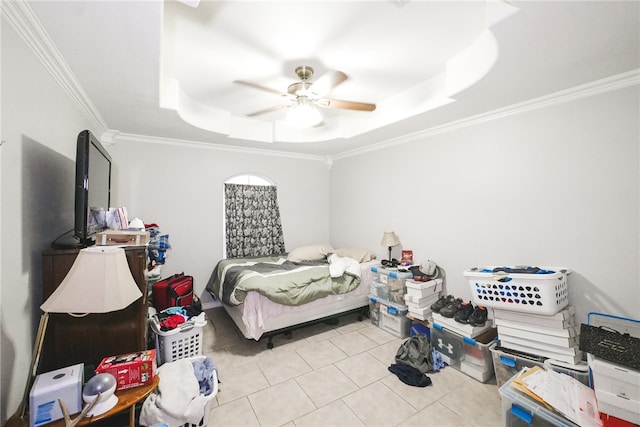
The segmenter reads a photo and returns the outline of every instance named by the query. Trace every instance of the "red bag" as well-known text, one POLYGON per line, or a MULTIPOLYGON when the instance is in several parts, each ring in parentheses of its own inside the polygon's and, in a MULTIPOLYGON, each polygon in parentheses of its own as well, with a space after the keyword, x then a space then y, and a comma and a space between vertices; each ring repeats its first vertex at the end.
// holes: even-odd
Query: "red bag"
POLYGON ((193 304, 193 276, 187 275, 180 273, 159 281, 153 284, 152 289, 153 304, 156 310, 160 311, 169 307, 184 306, 189 306, 193 304))

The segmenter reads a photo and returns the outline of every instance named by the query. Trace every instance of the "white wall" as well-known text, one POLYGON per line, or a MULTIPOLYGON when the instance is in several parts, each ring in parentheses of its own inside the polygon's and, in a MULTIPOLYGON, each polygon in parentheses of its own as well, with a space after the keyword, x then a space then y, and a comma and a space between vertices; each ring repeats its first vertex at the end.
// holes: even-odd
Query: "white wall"
POLYGON ((324 162, 297 157, 290 158, 210 149, 205 144, 182 147, 154 143, 120 142, 106 148, 111 153, 116 170, 114 186, 117 190, 111 200, 119 206, 126 206, 130 219, 137 216, 147 223, 157 223, 163 233, 167 233, 172 247, 162 271, 163 278, 178 271, 193 275, 197 294, 201 295, 217 261, 222 258, 223 244, 223 182, 229 178, 240 173, 250 173, 269 178, 278 186, 278 197, 286 249, 291 250, 299 246, 329 241, 329 171, 324 162))
POLYGON ((1 234, 0 331, 0 423, 17 410, 25 385, 42 301, 41 254, 57 236, 73 228, 73 202, 76 138, 79 131, 90 127, 85 118, 17 35, 3 21, 1 47, 2 54, 1 137, 4 142, 1 146, 0 191, 2 211, 0 227, 1 234))
MULTIPOLYGON (((501 265, 527 265, 567 267, 574 271, 569 277, 569 297, 577 312, 576 320, 584 323, 589 310, 637 318, 640 304, 639 251, 639 170, 640 118, 638 87, 634 87, 483 123, 424 138, 387 149, 334 161, 331 177, 331 238, 336 243, 359 242, 376 250, 380 256, 387 259, 387 251, 379 245, 384 230, 396 230, 404 249, 412 249, 416 260, 433 259, 447 271, 447 292, 469 300, 472 294, 462 271, 476 266, 501 265)), ((395 248, 393 254, 398 257, 401 248, 395 248)))

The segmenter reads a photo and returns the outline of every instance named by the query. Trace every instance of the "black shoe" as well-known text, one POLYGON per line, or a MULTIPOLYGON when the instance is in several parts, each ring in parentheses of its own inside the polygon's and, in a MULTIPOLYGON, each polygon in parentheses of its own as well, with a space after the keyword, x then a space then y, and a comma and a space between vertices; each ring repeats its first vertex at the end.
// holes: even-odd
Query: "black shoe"
POLYGON ((455 300, 455 297, 451 295, 446 295, 441 297, 438 300, 430 306, 431 311, 435 313, 439 313, 441 309, 445 307, 447 305, 455 300))
POLYGON ((470 302, 466 302, 461 304, 460 309, 456 312, 454 316, 454 320, 460 323, 467 324, 470 316, 474 311, 474 305, 470 302))
POLYGON ((487 320, 487 315, 488 313, 486 308, 484 307, 477 306, 473 312, 468 319, 468 323, 473 326, 484 326, 487 320))
POLYGON ((446 306, 441 309, 439 313, 444 317, 451 318, 453 318, 455 313, 461 308, 462 303, 462 299, 458 298, 454 300, 449 302, 446 306))

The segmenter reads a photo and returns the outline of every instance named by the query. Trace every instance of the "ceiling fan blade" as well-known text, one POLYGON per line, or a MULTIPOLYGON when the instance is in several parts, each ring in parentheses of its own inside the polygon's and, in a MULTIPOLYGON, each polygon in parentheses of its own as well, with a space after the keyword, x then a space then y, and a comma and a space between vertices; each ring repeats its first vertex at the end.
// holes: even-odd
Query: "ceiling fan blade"
POLYGON ((280 104, 282 105, 277 105, 269 108, 257 111, 246 115, 248 117, 252 117, 280 110, 281 109, 286 108, 290 106, 289 104, 280 104))
POLYGON ((321 99, 315 102, 320 107, 336 109, 342 109, 364 111, 373 111, 376 109, 376 105, 374 104, 350 101, 331 99, 321 99))
POLYGON ((335 87, 347 79, 347 75, 339 71, 329 71, 316 80, 307 90, 307 92, 312 93, 315 97, 320 98, 325 96, 335 87))
POLYGON ((288 94, 280 91, 259 85, 254 83, 238 80, 234 80, 233 82, 237 84, 239 84, 251 87, 260 90, 264 91, 280 96, 284 97, 288 96, 288 94))

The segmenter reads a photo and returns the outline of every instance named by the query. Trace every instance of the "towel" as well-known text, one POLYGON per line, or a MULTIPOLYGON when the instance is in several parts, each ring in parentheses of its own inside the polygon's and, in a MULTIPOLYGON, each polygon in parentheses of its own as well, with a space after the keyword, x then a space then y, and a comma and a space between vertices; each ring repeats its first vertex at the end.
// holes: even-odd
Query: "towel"
POLYGON ((205 406, 209 400, 200 393, 200 386, 194 373, 194 369, 191 361, 187 359, 180 359, 173 362, 166 363, 159 367, 157 373, 160 378, 157 390, 150 394, 144 402, 139 419, 139 423, 144 426, 150 426, 154 424, 163 423, 171 427, 178 427, 186 423, 199 424, 204 415, 205 406))

